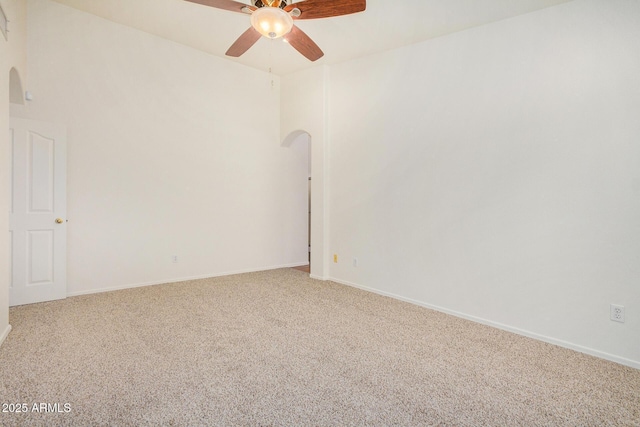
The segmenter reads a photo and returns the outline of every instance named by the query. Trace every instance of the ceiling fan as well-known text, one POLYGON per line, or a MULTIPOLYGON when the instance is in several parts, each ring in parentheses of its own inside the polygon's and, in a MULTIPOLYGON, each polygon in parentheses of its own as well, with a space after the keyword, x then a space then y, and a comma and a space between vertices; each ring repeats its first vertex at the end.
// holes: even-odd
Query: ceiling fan
POLYGON ((251 26, 235 41, 227 51, 226 56, 239 57, 258 41, 261 36, 273 39, 281 37, 303 55, 311 61, 315 61, 325 54, 309 36, 293 24, 293 20, 324 18, 345 15, 363 11, 366 7, 366 0, 306 0, 293 3, 289 0, 252 0, 253 5, 249 5, 232 0, 186 0, 188 1, 216 8, 243 13, 251 15, 251 26))

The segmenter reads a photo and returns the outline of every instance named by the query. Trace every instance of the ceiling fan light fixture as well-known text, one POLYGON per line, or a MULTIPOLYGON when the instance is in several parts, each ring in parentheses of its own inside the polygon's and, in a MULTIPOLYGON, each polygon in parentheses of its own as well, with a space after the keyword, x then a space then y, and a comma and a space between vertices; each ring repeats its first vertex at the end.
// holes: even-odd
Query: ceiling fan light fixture
POLYGON ((276 7, 271 7, 265 6, 254 11, 251 15, 251 23, 254 29, 264 36, 273 39, 281 37, 290 32, 293 26, 293 19, 288 13, 281 9, 276 7))

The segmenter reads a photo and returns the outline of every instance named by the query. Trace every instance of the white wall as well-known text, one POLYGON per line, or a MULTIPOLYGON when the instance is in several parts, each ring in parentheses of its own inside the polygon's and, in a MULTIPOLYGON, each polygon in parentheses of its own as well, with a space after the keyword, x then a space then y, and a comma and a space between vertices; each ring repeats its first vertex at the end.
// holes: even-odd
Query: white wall
POLYGON ((8 19, 10 32, 7 40, 0 34, 0 189, 0 240, 0 344, 3 342, 10 330, 8 309, 9 303, 9 278, 10 274, 9 263, 9 215, 10 142, 8 138, 9 120, 9 79, 10 71, 13 67, 18 72, 23 83, 26 77, 26 30, 25 26, 26 14, 26 5, 23 1, 15 0, 1 0, 0 3, 8 19))
POLYGON ((441 38, 331 67, 330 110, 330 250, 340 257, 329 273, 335 280, 364 287, 631 365, 640 368, 640 24, 640 2, 625 0, 580 0, 441 38), (626 324, 609 321, 609 303, 626 306, 626 324))
POLYGON ((292 212, 305 209, 307 164, 294 151, 280 147, 279 78, 161 39, 46 0, 29 0, 28 52, 30 75, 29 88, 35 98, 25 108, 12 108, 14 115, 67 125, 68 142, 68 291, 71 295, 107 289, 306 263, 307 238, 303 215, 298 226, 291 220, 292 212), (172 263, 173 254, 179 257, 179 263, 172 263))

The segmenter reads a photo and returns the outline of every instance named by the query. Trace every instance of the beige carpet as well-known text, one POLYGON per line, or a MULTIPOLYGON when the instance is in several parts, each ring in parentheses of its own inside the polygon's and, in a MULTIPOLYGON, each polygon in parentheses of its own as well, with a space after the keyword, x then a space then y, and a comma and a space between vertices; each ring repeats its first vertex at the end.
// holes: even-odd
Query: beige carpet
POLYGON ((13 308, 10 313, 13 330, 0 350, 0 404, 26 403, 30 413, 0 413, 1 426, 23 425, 130 426, 148 425, 181 426, 415 426, 438 425, 461 426, 640 426, 640 371, 412 305, 329 282, 315 281, 296 269, 279 270, 126 290, 13 308), (50 403, 48 409, 62 412, 32 412, 34 403, 50 403))

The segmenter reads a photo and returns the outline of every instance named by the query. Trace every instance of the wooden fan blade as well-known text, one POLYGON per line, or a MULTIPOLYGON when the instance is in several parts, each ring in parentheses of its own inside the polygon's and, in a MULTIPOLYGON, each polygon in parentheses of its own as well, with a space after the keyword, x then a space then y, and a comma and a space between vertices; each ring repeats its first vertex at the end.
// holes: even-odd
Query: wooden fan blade
POLYGON ((242 9, 249 5, 245 4, 231 0, 185 0, 187 1, 208 6, 220 9, 238 12, 242 12, 242 9))
POLYGON ((366 0, 306 0, 288 5, 283 9, 288 12, 296 8, 301 12, 300 16, 293 19, 311 19, 331 17, 345 15, 360 12, 366 10, 366 0))
POLYGON ((323 56, 324 54, 314 41, 304 32, 294 25, 289 33, 282 37, 299 52, 311 61, 315 61, 323 56))
POLYGON ((227 51, 226 55, 234 57, 238 57, 243 54, 260 39, 261 35, 260 33, 256 31, 253 27, 249 27, 230 47, 227 51))

